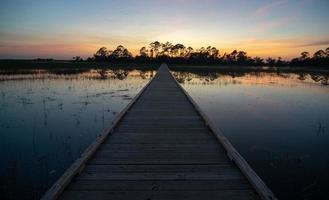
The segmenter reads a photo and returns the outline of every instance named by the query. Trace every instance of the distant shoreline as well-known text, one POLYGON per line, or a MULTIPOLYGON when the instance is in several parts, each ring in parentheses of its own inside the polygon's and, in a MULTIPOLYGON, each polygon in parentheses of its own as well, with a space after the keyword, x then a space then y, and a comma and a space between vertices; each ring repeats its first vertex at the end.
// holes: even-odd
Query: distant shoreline
MULTIPOLYGON (((159 67, 161 63, 157 62, 98 62, 94 61, 92 62, 84 61, 78 62, 70 60, 34 60, 2 59, 0 62, 0 70, 7 71, 7 70, 11 71, 29 69, 47 69, 51 70, 62 69, 81 69, 104 68, 121 68, 128 69, 151 70, 155 70, 159 67)), ((280 71, 289 72, 325 72, 329 73, 329 67, 313 66, 251 66, 233 65, 229 65, 188 63, 187 64, 181 63, 168 63, 169 67, 173 70, 182 71, 190 71, 188 70, 197 71, 253 71, 276 72, 280 71)))

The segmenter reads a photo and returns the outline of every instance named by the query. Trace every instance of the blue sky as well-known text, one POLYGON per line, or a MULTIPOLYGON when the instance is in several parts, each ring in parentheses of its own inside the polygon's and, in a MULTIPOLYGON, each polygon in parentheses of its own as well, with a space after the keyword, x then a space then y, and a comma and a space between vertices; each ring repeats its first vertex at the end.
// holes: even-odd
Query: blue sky
POLYGON ((59 0, 55 1, 43 0, 26 1, 20 0, 0 0, 0 58, 32 58, 39 57, 70 58, 75 55, 90 56, 101 46, 106 46, 111 49, 120 44, 124 45, 136 54, 139 48, 146 45, 155 40, 163 42, 170 41, 174 43, 180 43, 197 48, 210 45, 215 46, 223 52, 229 52, 234 49, 245 50, 251 55, 267 56, 290 58, 298 55, 302 51, 306 50, 312 52, 318 49, 329 47, 329 26, 327 20, 329 16, 329 0, 280 0, 276 1, 268 0, 234 0, 230 1, 218 0, 114 0, 108 1, 102 0, 98 1, 84 0, 79 1, 67 0, 59 0))

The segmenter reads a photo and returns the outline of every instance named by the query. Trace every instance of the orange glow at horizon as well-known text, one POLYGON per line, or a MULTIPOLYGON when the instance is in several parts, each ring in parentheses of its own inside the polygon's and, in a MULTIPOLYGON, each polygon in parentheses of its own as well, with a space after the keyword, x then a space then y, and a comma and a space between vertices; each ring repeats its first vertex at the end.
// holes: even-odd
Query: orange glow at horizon
POLYGON ((220 54, 229 53, 235 49, 246 51, 249 56, 272 57, 281 57, 286 60, 296 57, 303 51, 307 51, 311 54, 320 49, 326 49, 329 45, 328 7, 329 1, 325 0, 305 1, 262 1, 258 0, 248 1, 241 0, 231 1, 207 0, 202 1, 192 0, 152 0, 139 1, 135 0, 117 1, 103 1, 99 4, 92 1, 69 1, 59 0, 55 1, 41 0, 30 2, 12 0, 2 2, 0 16, 0 59, 11 58, 26 58, 47 57, 57 59, 70 59, 74 56, 91 57, 100 47, 104 46, 111 50, 117 46, 122 45, 135 55, 139 54, 139 49, 144 46, 148 46, 152 41, 178 43, 198 49, 202 47, 213 46, 220 50, 220 54))
MULTIPOLYGON (((44 57, 49 57, 69 59, 75 56, 81 56, 85 58, 94 56, 93 55, 99 48, 104 46, 111 50, 115 49, 119 45, 125 46, 134 56, 139 55, 139 49, 144 46, 148 47, 150 42, 135 44, 130 42, 126 43, 111 44, 98 42, 99 43, 67 43, 45 43, 35 44, 31 43, 25 44, 14 44, 0 45, 0 54, 7 54, 11 53, 16 54, 26 54, 29 58, 44 57)), ((202 47, 213 46, 219 49, 222 56, 225 53, 230 53, 234 50, 242 51, 246 51, 250 57, 254 57, 256 56, 264 58, 271 57, 275 58, 280 57, 284 59, 291 59, 299 56, 301 52, 308 51, 312 55, 316 51, 320 49, 327 49, 326 45, 303 47, 293 43, 283 44, 263 41, 261 42, 248 42, 235 45, 226 44, 221 46, 220 43, 215 43, 218 45, 204 44, 205 45, 199 44, 195 45, 191 44, 187 45, 183 43, 186 47, 191 46, 195 50, 202 47)), ((165 42, 164 40, 159 42, 165 42)))

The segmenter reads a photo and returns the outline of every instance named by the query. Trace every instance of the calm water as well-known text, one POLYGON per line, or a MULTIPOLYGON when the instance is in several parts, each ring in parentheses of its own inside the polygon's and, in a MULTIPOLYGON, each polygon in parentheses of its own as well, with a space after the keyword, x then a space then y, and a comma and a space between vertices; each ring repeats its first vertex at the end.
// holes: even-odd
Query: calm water
MULTIPOLYGON (((278 73, 198 73, 172 72, 175 76, 206 113, 213 120, 250 164, 280 199, 324 199, 323 196, 328 196, 329 179, 329 97, 328 74, 314 73, 308 74, 278 73)), ((48 188, 97 136, 132 99, 156 72, 152 71, 103 70, 63 71, 49 72, 42 69, 15 74, 0 72, 0 197, 11 198, 38 199, 48 188)))
POLYGON ((329 194, 329 97, 328 74, 312 74, 275 73, 200 73, 172 72, 201 108, 222 131, 236 148, 245 158, 273 191, 279 199, 327 199, 329 194))
POLYGON ((150 79, 154 75, 154 71, 98 70, 89 70, 79 73, 68 74, 64 71, 52 73, 42 70, 35 70, 17 74, 0 74, 0 177, 0 197, 14 199, 38 199, 43 193, 102 131, 107 127, 118 113, 122 110, 150 79))

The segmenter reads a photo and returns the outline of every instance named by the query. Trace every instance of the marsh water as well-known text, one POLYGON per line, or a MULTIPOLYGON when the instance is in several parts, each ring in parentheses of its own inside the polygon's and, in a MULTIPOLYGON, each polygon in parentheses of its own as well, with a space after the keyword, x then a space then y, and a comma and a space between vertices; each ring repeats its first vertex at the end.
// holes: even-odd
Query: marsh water
POLYGON ((6 71, 0 72, 0 142, 0 199, 39 199, 48 188, 103 130, 110 125, 115 116, 125 107, 150 79, 154 75, 155 71, 92 69, 94 70, 73 71, 63 70, 52 72, 45 70, 31 70, 12 73, 6 71))
MULTIPOLYGON (((329 178, 329 98, 328 73, 284 73, 262 72, 188 72, 173 71, 172 73, 205 112, 280 199, 324 199, 320 197, 328 196, 329 178)), ((154 75, 156 71, 150 71, 115 69, 89 69, 87 70, 61 70, 57 71, 41 70, 30 70, 12 73, 7 71, 0 71, 0 196, 9 199, 38 199, 63 172, 104 129, 109 126, 114 118, 154 75)))
POLYGON ((212 73, 206 72, 179 72, 175 71, 174 75, 201 108, 230 141, 240 153, 273 191, 279 199, 327 199, 329 184, 329 98, 328 73, 303 73, 241 72, 212 73))

